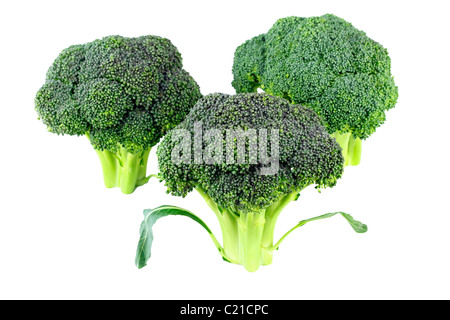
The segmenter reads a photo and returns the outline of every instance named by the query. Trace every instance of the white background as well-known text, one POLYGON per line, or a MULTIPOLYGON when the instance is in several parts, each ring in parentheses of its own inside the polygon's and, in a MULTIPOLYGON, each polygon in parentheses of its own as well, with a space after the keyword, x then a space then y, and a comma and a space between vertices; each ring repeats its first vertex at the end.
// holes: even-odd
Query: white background
MULTIPOLYGON (((450 229, 448 148, 449 100, 449 29, 447 1, 223 1, 3 1, 0 6, 0 125, 2 146, 0 160, 0 299, 449 299, 450 272, 450 229), (83 137, 59 136, 48 133, 34 110, 34 95, 44 82, 46 71, 61 50, 73 44, 85 43, 108 35, 137 36, 151 34, 167 37, 177 46, 183 57, 184 67, 197 80, 203 94, 215 92, 233 93, 231 68, 235 48, 247 39, 267 31, 278 18, 289 16, 316 16, 331 12, 345 19, 388 48, 392 61, 392 71, 400 91, 397 107, 387 113, 387 122, 363 144, 362 163, 357 167, 348 167, 338 185, 319 194, 312 188, 305 190, 298 202, 290 204, 280 218, 276 232, 277 238, 300 220, 328 212, 346 211, 369 226, 367 234, 356 234, 341 217, 310 223, 291 234, 275 254, 273 264, 250 274, 243 267, 223 262, 207 234, 200 226, 184 217, 169 217, 156 223, 152 260, 146 268, 139 270, 133 265, 143 210, 165 204, 179 205, 195 212, 221 237, 217 220, 199 195, 194 192, 184 199, 165 194, 165 188, 154 179, 127 197, 117 189, 106 189, 103 185, 100 164, 87 139, 83 137)), ((148 172, 157 172, 156 157, 153 149, 148 172)))

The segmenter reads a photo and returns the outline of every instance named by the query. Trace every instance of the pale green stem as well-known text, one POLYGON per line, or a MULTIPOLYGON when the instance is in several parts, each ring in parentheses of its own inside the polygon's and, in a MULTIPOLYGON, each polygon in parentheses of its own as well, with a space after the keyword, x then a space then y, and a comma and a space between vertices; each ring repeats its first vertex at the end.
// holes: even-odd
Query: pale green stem
POLYGON ((248 271, 253 272, 257 270, 262 263, 262 248, 261 244, 265 223, 265 209, 260 211, 252 212, 241 214, 238 224, 238 232, 239 254, 239 261, 248 271))
POLYGON ((344 157, 345 161, 345 166, 351 165, 354 166, 358 165, 360 163, 362 146, 362 141, 360 138, 356 137, 350 132, 345 133, 341 134, 337 132, 330 135, 334 137, 342 149, 342 153, 344 157))
POLYGON ((299 191, 293 192, 281 198, 276 202, 264 209, 243 213, 230 208, 222 208, 213 201, 202 187, 196 185, 196 189, 205 200, 208 205, 215 213, 219 221, 221 227, 223 238, 223 246, 225 253, 232 262, 243 265, 248 271, 256 271, 260 265, 269 265, 272 261, 274 232, 277 219, 284 208, 298 196, 299 191))
MULTIPOLYGON (((129 152, 124 148, 120 146, 118 152, 112 152, 108 150, 95 150, 100 160, 102 168, 105 186, 108 188, 119 187, 123 193, 130 194, 134 192, 136 188, 147 183, 150 177, 146 177, 147 165, 149 156, 151 149, 146 150, 142 152, 132 153, 129 152)), ((88 133, 86 136, 90 138, 88 133)))
POLYGON ((266 210, 265 216, 266 220, 261 244, 262 250, 262 265, 268 265, 272 263, 273 251, 269 249, 273 246, 273 242, 276 223, 279 216, 283 209, 292 201, 297 198, 300 191, 295 191, 283 197, 279 200, 268 207, 266 210))

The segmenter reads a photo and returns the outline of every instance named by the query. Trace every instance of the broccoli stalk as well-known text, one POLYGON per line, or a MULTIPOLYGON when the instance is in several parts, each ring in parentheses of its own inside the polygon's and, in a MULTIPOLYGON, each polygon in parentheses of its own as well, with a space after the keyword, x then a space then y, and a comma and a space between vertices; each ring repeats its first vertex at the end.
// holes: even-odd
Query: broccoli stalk
POLYGON ((335 138, 339 145, 341 146, 343 155, 345 160, 345 164, 346 166, 350 165, 355 166, 359 164, 361 159, 362 141, 360 138, 356 137, 350 132, 345 133, 341 134, 337 132, 330 135, 335 138))
POLYGON ((224 253, 231 262, 242 265, 249 271, 256 271, 260 265, 271 265, 274 248, 274 236, 275 226, 278 218, 283 209, 292 201, 298 198, 300 192, 293 192, 282 197, 278 200, 264 209, 256 210, 252 212, 240 212, 235 208, 223 208, 216 204, 204 190, 204 189, 197 185, 196 189, 205 200, 207 204, 217 216, 222 232, 224 253))
POLYGON ((95 150, 99 158, 102 167, 104 182, 107 188, 119 187, 124 194, 130 194, 134 192, 136 188, 147 183, 149 179, 146 174, 148 160, 151 149, 141 152, 135 153, 131 153, 121 146, 118 152, 112 152, 108 150, 95 150))

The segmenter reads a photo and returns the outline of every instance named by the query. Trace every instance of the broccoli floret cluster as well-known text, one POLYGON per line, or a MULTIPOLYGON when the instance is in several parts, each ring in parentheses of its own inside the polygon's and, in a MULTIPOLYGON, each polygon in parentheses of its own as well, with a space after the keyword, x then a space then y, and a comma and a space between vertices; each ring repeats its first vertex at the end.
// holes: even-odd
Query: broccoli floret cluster
MULTIPOLYGON (((343 160, 339 146, 326 132, 319 117, 310 109, 297 105, 292 105, 285 100, 266 94, 244 94, 230 95, 217 93, 208 95, 199 100, 187 117, 176 129, 188 132, 193 140, 196 133, 195 125, 201 123, 203 133, 213 129, 220 140, 223 157, 220 163, 196 163, 196 151, 193 143, 190 160, 178 164, 172 161, 173 149, 180 142, 173 138, 175 131, 169 132, 163 139, 157 151, 160 174, 171 194, 178 196, 184 196, 195 188, 200 186, 220 207, 233 208, 242 212, 264 209, 284 195, 301 190, 309 185, 314 184, 320 187, 334 186, 343 169, 343 160), (246 160, 238 164, 236 158, 238 145, 236 139, 231 141, 231 147, 226 139, 230 129, 237 131, 242 130, 255 129, 257 134, 260 129, 266 130, 267 134, 268 153, 270 153, 273 129, 278 132, 278 171, 274 174, 261 174, 261 170, 265 165, 258 161, 253 161, 248 157, 251 153, 258 155, 260 146, 259 135, 255 135, 259 143, 246 143, 246 160), (230 146, 233 151, 235 163, 226 163, 230 146)), ((203 138, 202 150, 206 150, 209 142, 203 138)))
POLYGON ((152 147, 157 144, 163 135, 182 121, 191 108, 201 96, 199 87, 195 81, 182 67, 182 58, 176 47, 167 39, 152 35, 135 38, 128 38, 120 36, 110 36, 82 45, 75 45, 63 50, 48 70, 45 83, 37 93, 35 101, 37 113, 50 132, 65 135, 87 135, 98 154, 102 164, 106 187, 120 187, 124 193, 132 193, 136 187, 146 182, 145 172, 149 152, 152 147))
POLYGON ((238 93, 255 92, 260 88, 268 93, 311 108, 323 119, 328 132, 333 135, 342 146, 347 165, 355 165, 359 163, 361 150, 361 139, 366 139, 386 120, 385 112, 395 106, 399 94, 391 73, 391 61, 385 48, 346 21, 330 14, 324 16, 307 18, 289 17, 278 20, 268 32, 250 39, 236 49, 233 68, 234 79, 232 84, 238 93))
POLYGON ((224 238, 224 248, 227 260, 244 265, 249 270, 254 271, 262 264, 269 264, 271 260, 271 249, 275 223, 280 212, 289 202, 297 199, 301 190, 310 185, 315 185, 321 188, 334 186, 343 173, 344 159, 339 145, 328 133, 316 113, 310 109, 299 105, 292 105, 286 100, 263 93, 254 93, 231 95, 217 93, 208 95, 199 100, 184 121, 163 138, 157 149, 160 177, 164 182, 169 193, 184 197, 195 188, 203 197, 219 218, 224 238), (237 161, 239 150, 237 139, 227 139, 230 131, 244 133, 253 130, 259 134, 246 136, 245 143, 246 156, 245 161, 237 161), (187 156, 182 154, 183 161, 174 161, 174 154, 178 155, 177 146, 182 142, 178 138, 178 132, 184 132, 185 136, 194 141, 180 153, 187 152, 187 156), (262 169, 275 164, 262 159, 260 151, 266 142, 269 155, 273 156, 276 163, 276 170, 269 174, 262 174, 262 169), (213 156, 218 161, 223 154, 222 161, 199 162, 199 152, 204 158, 209 153, 211 145, 215 145, 213 156), (200 135, 209 136, 203 140, 197 149, 195 140, 200 135), (214 132, 215 138, 211 140, 209 132, 214 132), (261 248, 267 249, 262 255, 261 248), (252 158, 251 154, 257 154, 256 158, 252 158), (197 130, 201 124, 201 133, 197 130), (272 154, 276 149, 279 154, 272 154))

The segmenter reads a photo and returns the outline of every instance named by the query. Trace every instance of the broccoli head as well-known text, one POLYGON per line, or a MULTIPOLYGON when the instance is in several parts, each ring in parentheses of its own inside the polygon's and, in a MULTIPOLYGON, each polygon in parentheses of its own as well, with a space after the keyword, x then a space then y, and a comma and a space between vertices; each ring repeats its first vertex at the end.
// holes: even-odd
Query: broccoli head
POLYGON ((40 118, 50 132, 63 135, 86 135, 99 156, 102 166, 105 185, 109 188, 118 186, 126 194, 131 193, 139 186, 147 182, 146 169, 150 150, 166 132, 181 122, 194 104, 201 96, 197 83, 182 67, 182 58, 176 47, 167 39, 150 35, 134 38, 129 38, 118 36, 108 36, 83 45, 74 45, 62 51, 48 70, 45 83, 36 94, 35 108, 40 118))
MULTIPOLYGON (((272 252, 279 246, 273 243, 275 224, 280 213, 287 204, 298 198, 300 191, 312 184, 318 188, 333 187, 342 174, 345 163, 340 146, 328 133, 316 113, 310 109, 264 93, 252 93, 232 95, 217 93, 208 95, 199 100, 183 122, 163 138, 157 149, 160 179, 164 181, 168 194, 184 197, 195 188, 200 193, 219 220, 223 236, 223 248, 213 239, 226 261, 244 265, 247 270, 254 271, 261 265, 271 264, 272 252)), ((170 214, 180 215, 184 210, 167 205, 152 211, 145 211, 146 217, 141 229, 141 238, 136 261, 138 267, 144 266, 149 255, 145 253, 149 246, 151 226, 158 217, 170 214)), ((192 218, 193 213, 183 214, 192 218)), ((204 223, 199 222, 210 232, 204 223)), ((195 217, 196 222, 202 221, 195 217)))
POLYGON ((293 103, 300 104, 311 108, 323 119, 328 132, 337 140, 342 147, 346 165, 357 165, 360 161, 362 140, 367 138, 386 120, 385 112, 395 106, 399 94, 390 70, 391 63, 387 50, 382 46, 344 20, 331 14, 307 18, 289 17, 278 20, 268 32, 250 39, 236 49, 234 58, 233 71, 234 79, 232 84, 238 93, 256 92, 259 87, 267 93, 287 99, 293 103))

